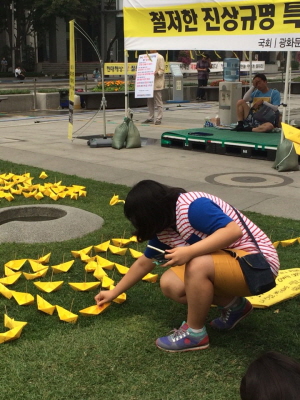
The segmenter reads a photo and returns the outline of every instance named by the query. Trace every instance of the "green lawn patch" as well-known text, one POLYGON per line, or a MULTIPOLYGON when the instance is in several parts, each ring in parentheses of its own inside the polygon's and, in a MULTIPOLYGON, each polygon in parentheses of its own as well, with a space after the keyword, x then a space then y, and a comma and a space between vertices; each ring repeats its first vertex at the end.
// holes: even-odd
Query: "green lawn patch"
MULTIPOLYGON (((141 281, 127 292, 127 301, 122 304, 113 303, 104 313, 93 317, 79 316, 76 324, 61 323, 56 313, 51 316, 39 312, 35 305, 19 306, 14 299, 0 298, 0 332, 6 331, 2 324, 4 312, 14 319, 28 322, 20 338, 13 342, 1 344, 2 368, 0 380, 1 390, 7 399, 38 400, 85 399, 158 400, 193 399, 216 400, 238 400, 240 380, 249 363, 260 354, 269 350, 276 350, 299 359, 299 296, 265 310, 257 310, 229 333, 217 332, 208 327, 211 345, 208 350, 174 354, 165 353, 156 348, 154 342, 156 338, 179 326, 186 316, 186 307, 163 297, 158 284, 141 281)), ((68 186, 75 184, 85 186, 87 190, 87 197, 59 199, 56 203, 77 207, 100 215, 105 221, 103 228, 80 238, 63 242, 28 244, 2 243, 0 247, 1 278, 4 272, 4 264, 13 259, 36 258, 51 252, 50 266, 73 259, 70 250, 79 250, 113 238, 130 237, 132 233, 131 225, 124 217, 122 203, 110 207, 109 202, 113 194, 118 194, 120 199, 125 199, 129 187, 77 177, 47 170, 48 178, 44 181, 38 178, 42 170, 37 168, 0 161, 0 173, 22 174, 28 172, 35 178, 33 183, 58 182, 68 186)), ((49 294, 38 291, 32 281, 28 281, 22 276, 10 289, 40 295, 52 304, 57 304, 77 314, 79 310, 94 304, 94 297, 98 291, 76 292, 69 287, 68 282, 94 281, 92 274, 85 273, 83 262, 75 258, 75 263, 68 273, 52 276, 53 280, 65 280, 61 290, 49 294)), ((247 212, 248 216, 264 230, 274 242, 300 236, 300 221, 273 217, 247 212)), ((300 267, 300 244, 295 244, 285 248, 279 247, 278 251, 283 269, 300 267)), ((0 197, 0 208, 25 204, 56 204, 49 197, 39 200, 15 195, 15 200, 10 203, 0 197)), ((133 261, 130 255, 122 256, 113 255, 109 252, 106 258, 129 267, 133 261)), ((106 272, 117 282, 122 278, 116 270, 106 272)), ((143 251, 145 244, 134 244, 129 246, 136 250, 143 251)), ((153 272, 160 275, 164 270, 157 266, 153 272)), ((209 318, 215 318, 217 310, 212 308, 209 318)), ((48 270, 46 277, 38 280, 51 280, 51 274, 48 270)), ((21 270, 29 272, 29 264, 21 270)), ((98 254, 106 257, 105 253, 98 254)))

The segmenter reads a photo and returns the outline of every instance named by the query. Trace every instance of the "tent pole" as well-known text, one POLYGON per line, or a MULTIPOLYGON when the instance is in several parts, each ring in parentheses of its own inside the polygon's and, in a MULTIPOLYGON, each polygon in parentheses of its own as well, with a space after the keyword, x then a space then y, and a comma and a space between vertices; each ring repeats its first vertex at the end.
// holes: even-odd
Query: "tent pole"
POLYGON ((124 51, 124 63, 125 75, 124 73, 125 81, 125 117, 129 116, 128 115, 128 53, 126 49, 124 51))
POLYGON ((103 111, 103 133, 104 131, 103 137, 105 138, 107 137, 106 130, 106 104, 107 106, 105 95, 104 76, 104 71, 103 60, 100 60, 101 75, 102 83, 102 99, 101 104, 103 111))
MULTIPOLYGON (((291 51, 288 51, 287 54, 286 64, 285 83, 284 90, 283 107, 282 118, 282 122, 285 123, 286 119, 286 110, 288 91, 289 87, 290 75, 291 53, 291 51)), ((281 141, 282 141, 284 137, 283 134, 283 130, 281 130, 281 141)))
POLYGON ((253 75, 252 68, 252 55, 253 55, 252 51, 249 51, 249 64, 250 62, 249 69, 249 87, 253 86, 252 85, 252 73, 253 75))

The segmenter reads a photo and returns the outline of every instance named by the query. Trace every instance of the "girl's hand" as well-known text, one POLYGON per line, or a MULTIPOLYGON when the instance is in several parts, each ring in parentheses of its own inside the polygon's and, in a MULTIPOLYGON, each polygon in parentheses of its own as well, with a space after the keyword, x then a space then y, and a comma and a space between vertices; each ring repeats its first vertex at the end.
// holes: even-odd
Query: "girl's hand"
POLYGON ((191 260, 192 257, 191 252, 189 246, 184 246, 186 247, 178 247, 168 250, 166 250, 165 257, 168 261, 162 266, 173 266, 186 264, 187 262, 191 260))
POLYGON ((104 304, 108 302, 111 302, 115 297, 112 290, 101 290, 94 298, 98 306, 102 306, 104 304))

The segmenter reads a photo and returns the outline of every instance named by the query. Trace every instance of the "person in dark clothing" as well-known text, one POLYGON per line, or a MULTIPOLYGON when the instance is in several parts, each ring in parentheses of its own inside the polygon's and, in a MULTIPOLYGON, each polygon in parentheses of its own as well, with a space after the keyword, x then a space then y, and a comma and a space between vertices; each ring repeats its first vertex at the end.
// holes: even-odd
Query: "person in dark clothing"
POLYGON ((201 100, 205 101, 206 100, 205 93, 206 93, 204 88, 203 87, 207 86, 211 65, 211 61, 208 54, 204 53, 201 59, 197 61, 196 68, 198 72, 198 87, 196 100, 201 100))

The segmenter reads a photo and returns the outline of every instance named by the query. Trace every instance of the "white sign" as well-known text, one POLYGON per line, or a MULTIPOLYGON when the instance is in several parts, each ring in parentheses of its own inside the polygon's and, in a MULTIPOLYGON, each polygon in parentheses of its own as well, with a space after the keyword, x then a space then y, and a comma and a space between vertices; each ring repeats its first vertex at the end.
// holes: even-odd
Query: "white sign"
POLYGON ((135 86, 135 98, 152 98, 154 89, 154 76, 156 68, 157 53, 149 54, 143 54, 139 56, 136 75, 135 86))

